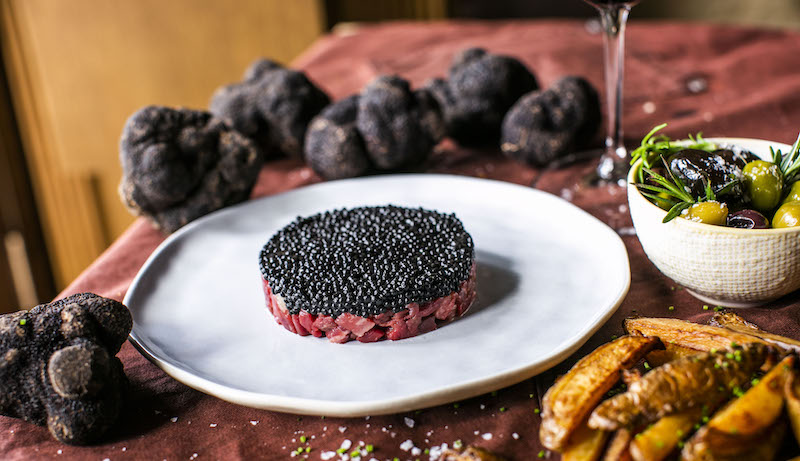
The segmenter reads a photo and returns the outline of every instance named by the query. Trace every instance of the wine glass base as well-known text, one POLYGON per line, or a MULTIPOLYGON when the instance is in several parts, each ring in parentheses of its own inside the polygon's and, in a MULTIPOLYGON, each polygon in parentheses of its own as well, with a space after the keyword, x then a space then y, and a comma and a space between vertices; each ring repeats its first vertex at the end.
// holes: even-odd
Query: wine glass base
POLYGON ((614 185, 615 186, 625 186, 627 181, 627 174, 629 170, 629 165, 627 159, 619 158, 615 159, 610 156, 603 156, 608 152, 606 148, 596 148, 567 154, 551 163, 550 168, 556 169, 568 166, 573 164, 600 158, 599 166, 582 178, 582 182, 591 187, 614 185), (607 159, 611 162, 606 163, 607 159), (609 165, 604 167, 605 164, 609 165))
POLYGON ((596 169, 595 174, 597 178, 595 182, 601 184, 613 184, 615 183, 621 186, 624 186, 626 181, 627 175, 630 167, 629 163, 625 157, 621 158, 614 154, 602 157, 596 169))

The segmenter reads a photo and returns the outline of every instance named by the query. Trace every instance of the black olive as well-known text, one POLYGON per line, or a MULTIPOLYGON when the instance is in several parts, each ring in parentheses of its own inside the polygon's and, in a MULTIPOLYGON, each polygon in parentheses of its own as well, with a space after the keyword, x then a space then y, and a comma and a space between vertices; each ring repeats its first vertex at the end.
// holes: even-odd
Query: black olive
POLYGON ((749 229, 764 229, 769 228, 769 221, 765 216, 757 211, 750 209, 745 209, 729 214, 727 218, 727 227, 731 227, 749 229))
MULTIPOLYGON (((745 154, 726 149, 722 149, 712 152, 695 149, 684 149, 674 154, 668 158, 667 162, 671 171, 682 180, 694 197, 705 197, 705 186, 707 182, 715 194, 720 194, 725 185, 735 178, 739 180, 742 176, 742 169, 747 162, 745 154)), ((743 191, 739 183, 723 196, 739 198, 743 196, 743 191)))

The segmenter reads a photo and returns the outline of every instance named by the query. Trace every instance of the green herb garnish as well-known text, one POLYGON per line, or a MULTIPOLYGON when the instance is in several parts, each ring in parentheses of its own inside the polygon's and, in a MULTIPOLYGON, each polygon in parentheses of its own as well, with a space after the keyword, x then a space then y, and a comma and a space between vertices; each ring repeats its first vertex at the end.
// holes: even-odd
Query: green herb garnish
POLYGON ((796 176, 800 173, 800 133, 798 137, 788 153, 784 155, 780 150, 775 151, 771 146, 770 149, 774 164, 778 166, 784 178, 784 184, 790 184, 796 180, 796 176))
MULTIPOLYGON (((702 138, 702 133, 697 133, 694 137, 689 133, 690 143, 674 143, 664 134, 656 136, 656 133, 666 127, 666 122, 653 128, 642 140, 641 145, 631 152, 631 164, 635 163, 640 157, 644 167, 651 168, 659 163, 659 157, 665 157, 684 149, 697 149, 709 151, 713 151, 718 147, 714 144, 706 141, 702 138)), ((644 177, 642 171, 638 171, 638 182, 644 182, 644 177)))
MULTIPOLYGON (((688 135, 689 142, 674 143, 666 135, 656 135, 657 132, 668 125, 662 124, 653 128, 643 139, 640 146, 633 151, 631 163, 641 159, 642 167, 637 173, 637 181, 635 185, 643 195, 659 206, 669 211, 662 222, 669 222, 696 203, 708 201, 716 201, 716 195, 730 192, 739 180, 732 177, 718 192, 714 192, 710 183, 704 181, 705 196, 699 197, 693 197, 689 189, 678 176, 673 173, 669 167, 666 160, 670 155, 684 149, 697 149, 711 152, 718 147, 714 144, 704 140, 701 133, 694 135, 688 135), (653 169, 661 164, 665 167, 666 175, 661 175, 653 169), (646 183, 648 179, 652 184, 646 183)), ((797 168, 800 169, 800 161, 797 168)))

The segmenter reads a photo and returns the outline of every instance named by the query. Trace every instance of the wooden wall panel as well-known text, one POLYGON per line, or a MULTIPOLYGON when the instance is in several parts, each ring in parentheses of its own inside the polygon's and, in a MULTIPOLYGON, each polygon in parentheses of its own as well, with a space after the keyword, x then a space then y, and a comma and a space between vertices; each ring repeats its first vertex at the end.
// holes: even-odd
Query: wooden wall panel
POLYGON ((126 118, 141 106, 152 104, 205 108, 215 87, 239 79, 244 69, 255 57, 268 56, 287 63, 324 31, 324 13, 321 0, 169 0, 0 0, 3 54, 37 200, 40 209, 57 285, 63 288, 133 221, 117 197, 116 189, 121 175, 116 145, 126 118))

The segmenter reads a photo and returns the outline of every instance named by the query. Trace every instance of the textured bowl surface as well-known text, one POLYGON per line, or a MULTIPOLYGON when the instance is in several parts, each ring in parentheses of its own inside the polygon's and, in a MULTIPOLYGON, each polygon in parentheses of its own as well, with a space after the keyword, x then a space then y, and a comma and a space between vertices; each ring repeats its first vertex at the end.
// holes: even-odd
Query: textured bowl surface
MULTIPOLYGON (((661 272, 688 289, 697 297, 704 301, 729 307, 745 307, 761 304, 800 289, 800 227, 781 229, 750 230, 708 225, 678 218, 662 224, 666 212, 647 200, 633 184, 635 172, 642 166, 638 161, 630 170, 628 178, 628 198, 630 211, 638 237, 647 256, 661 272)), ((769 146, 787 152, 791 146, 762 140, 735 138, 713 138, 714 142, 738 145, 765 159, 770 159, 769 146)))

